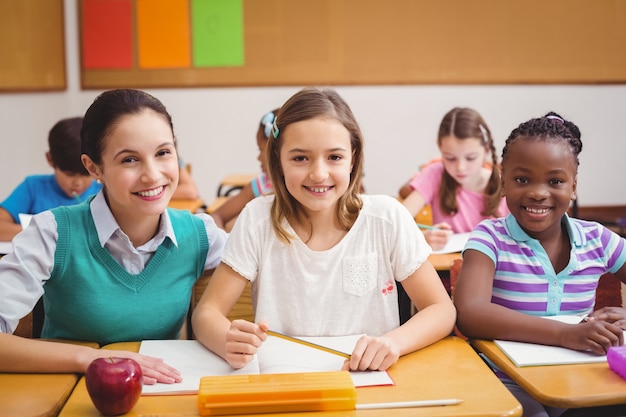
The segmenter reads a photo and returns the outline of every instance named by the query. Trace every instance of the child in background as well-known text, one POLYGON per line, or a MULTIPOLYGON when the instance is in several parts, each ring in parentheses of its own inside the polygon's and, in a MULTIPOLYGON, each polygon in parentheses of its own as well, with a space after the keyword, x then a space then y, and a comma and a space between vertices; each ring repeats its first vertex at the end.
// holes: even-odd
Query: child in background
POLYGON ((0 241, 11 241, 22 229, 18 214, 36 214, 60 206, 72 205, 84 200, 89 196, 97 193, 102 188, 91 177, 81 162, 81 154, 80 131, 83 121, 83 117, 74 117, 60 120, 49 130, 48 141, 49 150, 45 153, 48 164, 54 169, 54 174, 28 176, 0 205, 0 241))
POLYGON ((13 239, 14 251, 0 259, 0 372, 83 373, 94 358, 114 356, 133 358, 142 366, 145 384, 180 382, 180 374, 161 360, 126 351, 104 351, 83 346, 24 338, 12 335, 21 317, 29 313, 39 298, 44 296, 45 316, 42 337, 90 341, 105 345, 115 342, 178 338, 186 318, 194 284, 203 271, 217 266, 227 236, 206 213, 194 215, 187 211, 169 209, 168 204, 178 184, 179 167, 171 117, 160 101, 146 93, 135 90, 112 90, 100 94, 86 112, 81 133, 84 164, 90 175, 103 185, 102 191, 80 204, 45 211, 33 217, 28 227, 13 239))
POLYGON ((179 182, 175 192, 172 197, 172 199, 183 199, 194 200, 200 198, 197 186, 194 181, 187 165, 182 159, 179 159, 179 182))
MULTIPOLYGON (((626 283, 626 240, 598 223, 570 218, 566 213, 576 193, 578 156, 583 147, 578 127, 553 112, 543 117, 532 119, 519 125, 508 138, 502 154, 502 184, 510 214, 505 218, 486 220, 480 223, 472 233, 464 251, 464 261, 459 277, 454 298, 458 312, 458 327, 463 334, 471 338, 509 340, 559 346, 577 350, 590 350, 598 354, 606 354, 609 347, 623 344, 622 327, 626 311, 622 308, 610 307, 593 312, 596 286, 601 275, 609 271, 626 283), (559 314, 589 316, 585 322, 575 325, 540 318, 559 314)), ((563 411, 543 406, 500 372, 502 380, 522 404, 525 416, 557 416, 563 411)))
POLYGON ((243 187, 239 193, 229 199, 217 209, 211 213, 217 225, 229 231, 232 227, 232 222, 239 214, 246 204, 255 198, 272 191, 272 186, 267 171, 265 162, 266 158, 266 147, 268 139, 274 120, 279 109, 274 109, 263 116, 258 127, 256 135, 256 140, 259 151, 258 160, 261 166, 261 173, 248 184, 243 187))
POLYGON ((274 123, 267 146, 267 165, 274 189, 273 194, 256 198, 245 207, 234 226, 219 265, 193 314, 195 336, 235 368, 244 367, 267 337, 268 329, 296 336, 334 336, 363 334, 345 367, 354 370, 384 370, 394 364, 400 356, 431 344, 451 333, 456 312, 428 257, 431 251, 409 213, 393 197, 359 195, 363 161, 363 145, 361 131, 349 107, 335 91, 326 89, 305 88, 289 99, 281 108, 274 123), (229 321, 226 317, 248 283, 251 280, 256 323, 240 320, 229 321), (399 326, 397 282, 401 282, 419 311, 405 325, 399 326))
POLYGON ((437 141, 443 161, 429 164, 411 181, 410 186, 413 190, 402 202, 415 217, 425 205, 430 204, 435 229, 423 231, 427 241, 435 251, 443 248, 452 234, 469 232, 483 219, 497 217, 506 214, 506 204, 501 195, 496 151, 490 131, 482 116, 471 108, 454 108, 445 115, 440 124, 437 141), (491 168, 484 167, 488 157, 491 157, 491 168))

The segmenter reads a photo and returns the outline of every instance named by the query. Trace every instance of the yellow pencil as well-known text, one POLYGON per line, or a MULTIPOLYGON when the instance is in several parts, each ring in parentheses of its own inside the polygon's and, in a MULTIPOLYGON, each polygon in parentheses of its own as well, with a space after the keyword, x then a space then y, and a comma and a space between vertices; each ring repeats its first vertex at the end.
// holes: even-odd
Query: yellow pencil
POLYGON ((285 335, 274 331, 268 330, 266 334, 277 337, 296 343, 320 350, 340 356, 350 359, 351 355, 337 350, 320 345, 304 340, 297 338, 285 335))

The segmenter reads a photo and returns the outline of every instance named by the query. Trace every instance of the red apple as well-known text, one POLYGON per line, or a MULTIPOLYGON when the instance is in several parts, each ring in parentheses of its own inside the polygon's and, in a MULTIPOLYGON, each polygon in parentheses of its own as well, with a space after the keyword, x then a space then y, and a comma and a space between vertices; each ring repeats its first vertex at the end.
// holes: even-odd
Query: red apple
POLYGON ((91 362, 85 374, 86 386, 93 403, 100 413, 107 416, 113 416, 123 414, 131 410, 138 400, 142 392, 143 378, 141 367, 135 360, 127 358, 110 357, 112 358, 98 358, 91 362))

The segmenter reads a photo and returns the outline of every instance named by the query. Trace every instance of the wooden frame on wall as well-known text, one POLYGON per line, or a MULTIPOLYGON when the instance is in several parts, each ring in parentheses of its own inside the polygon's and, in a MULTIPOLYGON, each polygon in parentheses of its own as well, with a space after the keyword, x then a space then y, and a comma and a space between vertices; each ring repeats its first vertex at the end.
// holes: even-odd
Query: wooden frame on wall
POLYGON ((485 84, 585 84, 626 82, 626 2, 619 0, 528 0, 521 2, 494 0, 324 0, 243 0, 245 60, 243 66, 225 67, 142 69, 135 63, 131 69, 81 69, 82 88, 99 89, 122 87, 153 88, 314 85, 485 84))
POLYGON ((64 11, 63 0, 1 0, 0 5, 0 61, 0 92, 25 91, 43 91, 66 90, 64 19, 64 11))

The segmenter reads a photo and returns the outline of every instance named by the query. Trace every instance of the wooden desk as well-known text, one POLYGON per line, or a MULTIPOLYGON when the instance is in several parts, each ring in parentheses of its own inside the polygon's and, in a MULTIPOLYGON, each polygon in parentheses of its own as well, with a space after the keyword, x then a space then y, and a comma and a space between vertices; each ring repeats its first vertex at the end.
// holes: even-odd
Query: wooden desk
MULTIPOLYGON (((79 375, 75 374, 22 374, 0 373, 0 416, 40 417, 57 416, 79 379, 79 375)), ((80 343, 96 348, 99 346, 94 343, 80 343)))
MULTIPOLYGON (((389 371, 397 386, 390 387, 366 387, 357 389, 357 403, 447 398, 458 398, 465 401, 458 405, 434 407, 379 410, 369 410, 317 413, 295 413, 263 414, 267 417, 272 416, 282 417, 297 416, 305 417, 318 416, 379 416, 383 414, 387 417, 430 416, 520 416, 522 412, 521 406, 488 368, 467 343, 455 337, 449 337, 420 351, 402 357, 389 371)), ((125 416, 198 416, 197 395, 172 395, 170 396, 142 396, 136 406, 125 416)), ((99 416, 88 395, 83 378, 81 379, 61 412, 59 417, 99 416)), ((112 345, 108 348, 138 350, 139 342, 112 345)))
POLYGON ((428 259, 433 264, 434 268, 438 271, 449 271, 455 259, 462 259, 462 256, 460 252, 454 252, 456 253, 442 254, 431 254, 428 259))
POLYGON ((216 210, 222 205, 229 199, 229 197, 221 196, 222 197, 217 197, 207 208, 206 212, 210 214, 214 212, 216 210))
POLYGON ((204 206, 204 201, 201 199, 172 199, 168 205, 171 209, 172 208, 183 210, 188 210, 193 213, 200 209, 204 206))
POLYGON ((477 340, 471 342, 491 360, 523 388, 541 403, 545 405, 562 408, 577 408, 621 404, 626 403, 626 382, 618 375, 610 370, 606 362, 601 363, 543 366, 519 367, 512 363, 493 341, 477 340))

